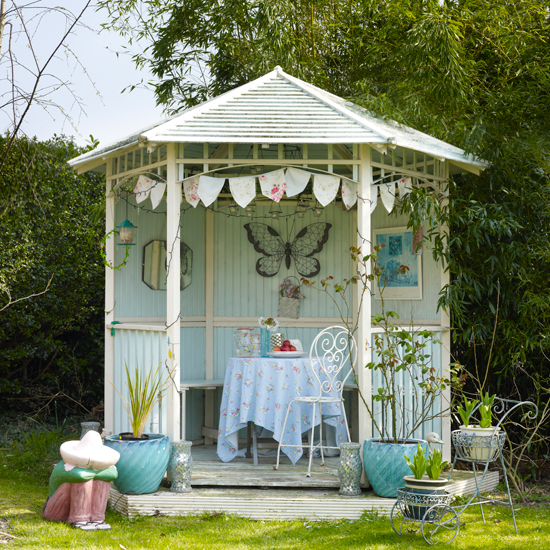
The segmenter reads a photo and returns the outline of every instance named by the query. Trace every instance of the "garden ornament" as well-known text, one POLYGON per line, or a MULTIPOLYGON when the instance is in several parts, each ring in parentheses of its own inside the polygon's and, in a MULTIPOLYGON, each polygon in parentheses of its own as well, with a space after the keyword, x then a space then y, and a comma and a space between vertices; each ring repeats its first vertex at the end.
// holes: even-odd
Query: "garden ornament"
POLYGON ((105 521, 105 512, 110 490, 111 481, 117 478, 118 473, 115 466, 121 455, 113 449, 104 446, 100 434, 94 431, 90 431, 79 441, 69 441, 62 444, 60 448, 62 459, 54 468, 50 478, 48 498, 43 509, 43 516, 45 520, 65 522, 84 531, 105 530, 112 528, 105 521))
POLYGON ((433 453, 432 443, 436 443, 441 445, 444 443, 440 438, 438 434, 434 432, 429 432, 431 433, 426 434, 424 438, 428 445, 430 457, 433 453))

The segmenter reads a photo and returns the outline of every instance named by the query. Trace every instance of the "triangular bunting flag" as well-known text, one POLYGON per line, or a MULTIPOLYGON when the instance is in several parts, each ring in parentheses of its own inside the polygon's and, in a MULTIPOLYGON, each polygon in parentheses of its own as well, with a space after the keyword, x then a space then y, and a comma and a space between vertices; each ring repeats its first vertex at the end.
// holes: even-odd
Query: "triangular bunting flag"
POLYGON ((337 194, 340 180, 340 176, 324 175, 314 174, 314 186, 313 190, 316 197, 320 204, 324 207, 334 200, 337 194))
POLYGON ((198 195, 202 201, 205 206, 207 207, 215 201, 224 185, 225 178, 219 178, 208 176, 200 176, 199 181, 198 191, 198 195))

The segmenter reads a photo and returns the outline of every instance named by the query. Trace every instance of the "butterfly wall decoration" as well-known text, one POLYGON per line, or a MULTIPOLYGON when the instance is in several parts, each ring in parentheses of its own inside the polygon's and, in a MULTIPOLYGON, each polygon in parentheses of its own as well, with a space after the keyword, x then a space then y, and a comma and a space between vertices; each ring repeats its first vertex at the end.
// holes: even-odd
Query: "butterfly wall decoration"
POLYGON ((292 242, 284 240, 275 229, 265 224, 256 222, 243 225, 248 235, 249 242, 253 244, 255 250, 264 255, 256 262, 256 272, 263 277, 272 277, 278 273, 284 258, 287 269, 289 269, 293 258, 298 273, 304 277, 315 277, 320 271, 320 262, 312 256, 321 251, 328 240, 329 231, 332 225, 328 223, 315 223, 307 226, 297 233, 292 242))

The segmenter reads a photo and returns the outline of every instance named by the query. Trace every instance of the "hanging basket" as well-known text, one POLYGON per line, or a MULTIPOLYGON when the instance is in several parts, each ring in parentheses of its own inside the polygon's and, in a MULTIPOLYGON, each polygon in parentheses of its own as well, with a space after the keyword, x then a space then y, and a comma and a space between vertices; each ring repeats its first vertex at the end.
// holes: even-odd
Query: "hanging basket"
POLYGON ((278 314, 279 317, 284 317, 298 319, 299 317, 300 300, 293 298, 280 297, 279 303, 278 314))
POLYGON ((278 314, 279 317, 283 317, 296 319, 299 318, 299 314, 300 302, 303 297, 300 292, 301 283, 296 277, 286 277, 281 286, 278 314), (295 279, 297 283, 296 286, 292 284, 291 279, 295 279), (293 297, 289 297, 290 294, 293 297))

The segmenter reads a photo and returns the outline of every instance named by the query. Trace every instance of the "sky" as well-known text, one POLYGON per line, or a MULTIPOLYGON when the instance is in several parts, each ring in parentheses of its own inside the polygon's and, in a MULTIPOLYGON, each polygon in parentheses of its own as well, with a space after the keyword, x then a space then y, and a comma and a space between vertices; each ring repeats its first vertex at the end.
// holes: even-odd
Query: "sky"
MULTIPOLYGON (((117 33, 100 31, 100 24, 107 19, 107 14, 88 7, 82 20, 88 28, 80 25, 67 40, 68 48, 61 51, 50 67, 51 76, 43 83, 55 86, 57 77, 69 84, 70 92, 62 87, 52 92, 50 98, 62 106, 72 120, 72 124, 55 108, 43 109, 39 106, 33 106, 25 117, 23 132, 44 141, 55 134, 73 136, 78 145, 85 145, 90 139, 90 134, 103 145, 123 137, 165 117, 161 108, 156 107, 152 90, 139 88, 121 93, 124 88, 150 78, 148 72, 136 70, 130 55, 115 55, 128 45, 117 33), (80 99, 76 102, 73 94, 80 99), (78 106, 79 102, 84 112, 78 106)), ((65 18, 55 13, 49 12, 41 19, 36 18, 28 24, 33 30, 33 44, 36 57, 43 62, 50 54, 64 32, 65 18)), ((74 13, 79 13, 85 4, 85 0, 41 1, 26 12, 27 17, 41 13, 37 8, 56 5, 69 9, 74 13)), ((12 47, 22 64, 33 71, 34 59, 30 57, 27 41, 21 36, 12 40, 12 47)), ((27 69, 19 69, 14 80, 25 90, 29 90, 34 80, 27 69)), ((3 63, 0 69, 0 85, 6 93, 5 83, 11 81, 7 65, 3 63)), ((3 112, 1 122, 3 131, 6 127, 9 113, 3 112)), ((6 32, 2 46, 2 52, 6 51, 9 37, 6 32)))

